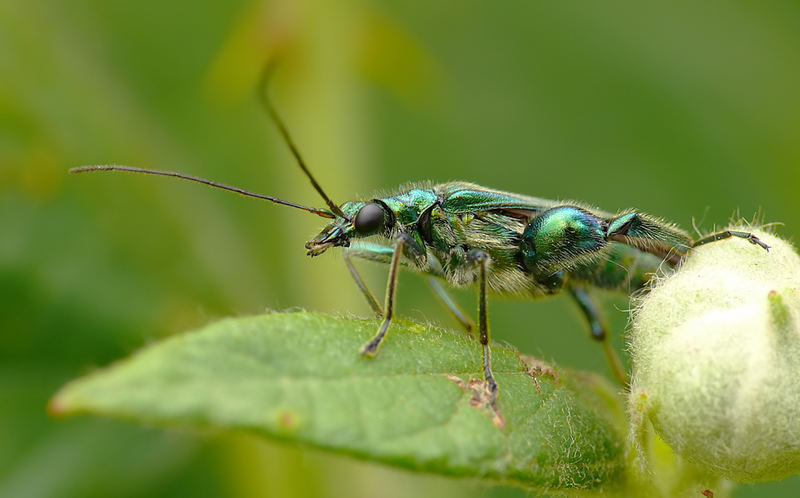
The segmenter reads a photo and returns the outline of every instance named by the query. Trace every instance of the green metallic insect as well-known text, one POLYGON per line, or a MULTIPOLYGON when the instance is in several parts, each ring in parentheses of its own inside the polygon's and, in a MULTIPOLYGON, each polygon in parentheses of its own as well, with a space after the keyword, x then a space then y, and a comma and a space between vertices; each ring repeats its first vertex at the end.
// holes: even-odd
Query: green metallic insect
POLYGON ((664 264, 674 268, 698 245, 737 236, 768 250, 768 246, 751 233, 727 230, 695 241, 679 228, 645 214, 630 210, 612 215, 573 202, 559 202, 490 189, 469 183, 455 182, 410 188, 391 196, 346 202, 338 206, 329 198, 310 173, 283 123, 264 93, 262 100, 300 167, 327 205, 327 209, 309 207, 180 173, 119 166, 91 166, 76 168, 71 172, 115 170, 177 177, 298 208, 332 220, 318 235, 305 244, 308 256, 316 256, 333 247, 343 247, 345 263, 369 305, 383 320, 375 336, 361 350, 362 355, 375 355, 384 340, 394 314, 398 270, 401 265, 426 274, 434 292, 467 331, 473 331, 474 324, 448 295, 439 280, 444 280, 454 287, 478 286, 478 334, 482 349, 482 368, 492 407, 496 409, 497 384, 492 374, 486 294, 515 295, 535 299, 565 291, 574 299, 588 321, 592 337, 601 343, 614 375, 624 384, 626 376, 617 356, 609 345, 599 312, 589 295, 590 289, 600 288, 627 293, 646 288, 650 277, 664 264), (383 308, 370 291, 350 260, 354 257, 389 264, 388 282, 383 308), (362 241, 370 237, 381 242, 362 241))

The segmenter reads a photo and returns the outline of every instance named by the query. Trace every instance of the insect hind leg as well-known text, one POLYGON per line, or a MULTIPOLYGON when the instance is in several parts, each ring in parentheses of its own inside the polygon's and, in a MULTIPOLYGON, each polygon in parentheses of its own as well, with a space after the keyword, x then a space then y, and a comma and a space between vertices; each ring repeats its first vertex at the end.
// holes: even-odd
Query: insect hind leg
POLYGON ((693 248, 713 242, 734 237, 745 239, 752 244, 757 245, 768 251, 770 246, 763 242, 755 235, 749 232, 730 230, 720 231, 695 241, 692 245, 693 248))
POLYGON ((628 377, 624 369, 621 361, 615 350, 612 347, 608 339, 606 329, 597 306, 586 291, 582 288, 568 287, 568 291, 573 299, 578 305, 588 322, 592 338, 600 342, 607 360, 610 369, 615 379, 623 385, 628 384, 628 377))
POLYGON ((390 264, 389 274, 387 284, 384 309, 383 310, 383 321, 376 335, 361 349, 361 354, 365 356, 374 356, 377 352, 384 338, 393 317, 394 312, 397 277, 404 246, 407 244, 407 235, 401 234, 396 240, 390 264))

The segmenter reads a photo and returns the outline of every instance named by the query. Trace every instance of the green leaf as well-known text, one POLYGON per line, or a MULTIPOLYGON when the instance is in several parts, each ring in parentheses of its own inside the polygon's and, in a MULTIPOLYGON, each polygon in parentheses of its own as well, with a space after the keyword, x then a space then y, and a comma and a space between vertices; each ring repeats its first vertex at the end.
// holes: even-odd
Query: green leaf
POLYGON ((623 479, 624 466, 621 405, 613 387, 593 374, 557 371, 503 346, 493 346, 493 368, 500 388, 497 404, 505 425, 481 398, 485 392, 480 371, 480 344, 466 336, 405 320, 394 320, 388 338, 376 358, 361 357, 359 349, 374 333, 379 322, 296 312, 224 320, 192 333, 170 338, 110 367, 70 383, 55 396, 50 407, 54 413, 93 413, 168 425, 176 424, 252 431, 271 438, 290 440, 412 469, 457 476, 474 476, 553 492, 581 489, 611 489, 623 479))

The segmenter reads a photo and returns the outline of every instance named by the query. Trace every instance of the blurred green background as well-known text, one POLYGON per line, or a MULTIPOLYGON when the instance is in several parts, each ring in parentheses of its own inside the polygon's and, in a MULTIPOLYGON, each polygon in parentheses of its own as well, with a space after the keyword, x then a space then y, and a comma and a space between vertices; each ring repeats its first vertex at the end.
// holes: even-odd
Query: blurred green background
MULTIPOLYGON (((264 496, 524 496, 523 491, 412 473, 246 436, 157 429, 93 418, 49 419, 44 408, 50 395, 66 381, 128 354, 147 343, 223 317, 296 307, 364 316, 369 311, 336 252, 310 261, 302 246, 324 221, 304 213, 173 180, 118 174, 67 176, 69 166, 116 163, 186 172, 306 204, 321 205, 256 102, 255 79, 264 59, 279 52, 285 60, 273 85, 274 98, 320 183, 337 202, 392 190, 408 182, 462 180, 541 197, 578 199, 610 211, 632 206, 691 228, 693 217, 703 230, 724 223, 734 211, 785 223, 778 232, 788 238, 800 232, 797 196, 800 174, 800 8, 795 1, 733 2, 647 6, 631 0, 600 3, 346 0, 192 2, 80 0, 4 0, 0 10, 0 497, 264 496)), ((571 302, 558 298, 541 302, 491 301, 493 337, 562 365, 606 372, 604 361, 571 302)), ((401 278, 398 298, 401 315, 455 327, 416 275, 401 278)), ((800 478, 738 488, 734 496, 798 496, 800 478)), ((627 300, 609 295, 603 302, 622 348, 627 300)), ((364 269, 370 284, 382 290, 386 271, 375 266, 364 269)), ((474 291, 455 293, 467 309, 474 310, 474 291)))

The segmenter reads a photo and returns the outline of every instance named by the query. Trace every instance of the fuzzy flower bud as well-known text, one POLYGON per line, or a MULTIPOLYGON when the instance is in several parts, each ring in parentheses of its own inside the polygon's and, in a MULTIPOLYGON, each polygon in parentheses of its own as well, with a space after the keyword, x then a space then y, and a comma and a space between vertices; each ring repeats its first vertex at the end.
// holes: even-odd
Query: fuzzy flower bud
POLYGON ((683 458, 714 474, 740 483, 780 479, 800 472, 800 258, 790 244, 766 232, 755 230, 755 234, 770 247, 769 252, 740 238, 731 238, 698 247, 676 273, 660 280, 653 290, 639 299, 633 319, 630 348, 633 364, 631 409, 649 418, 658 434, 683 458))

